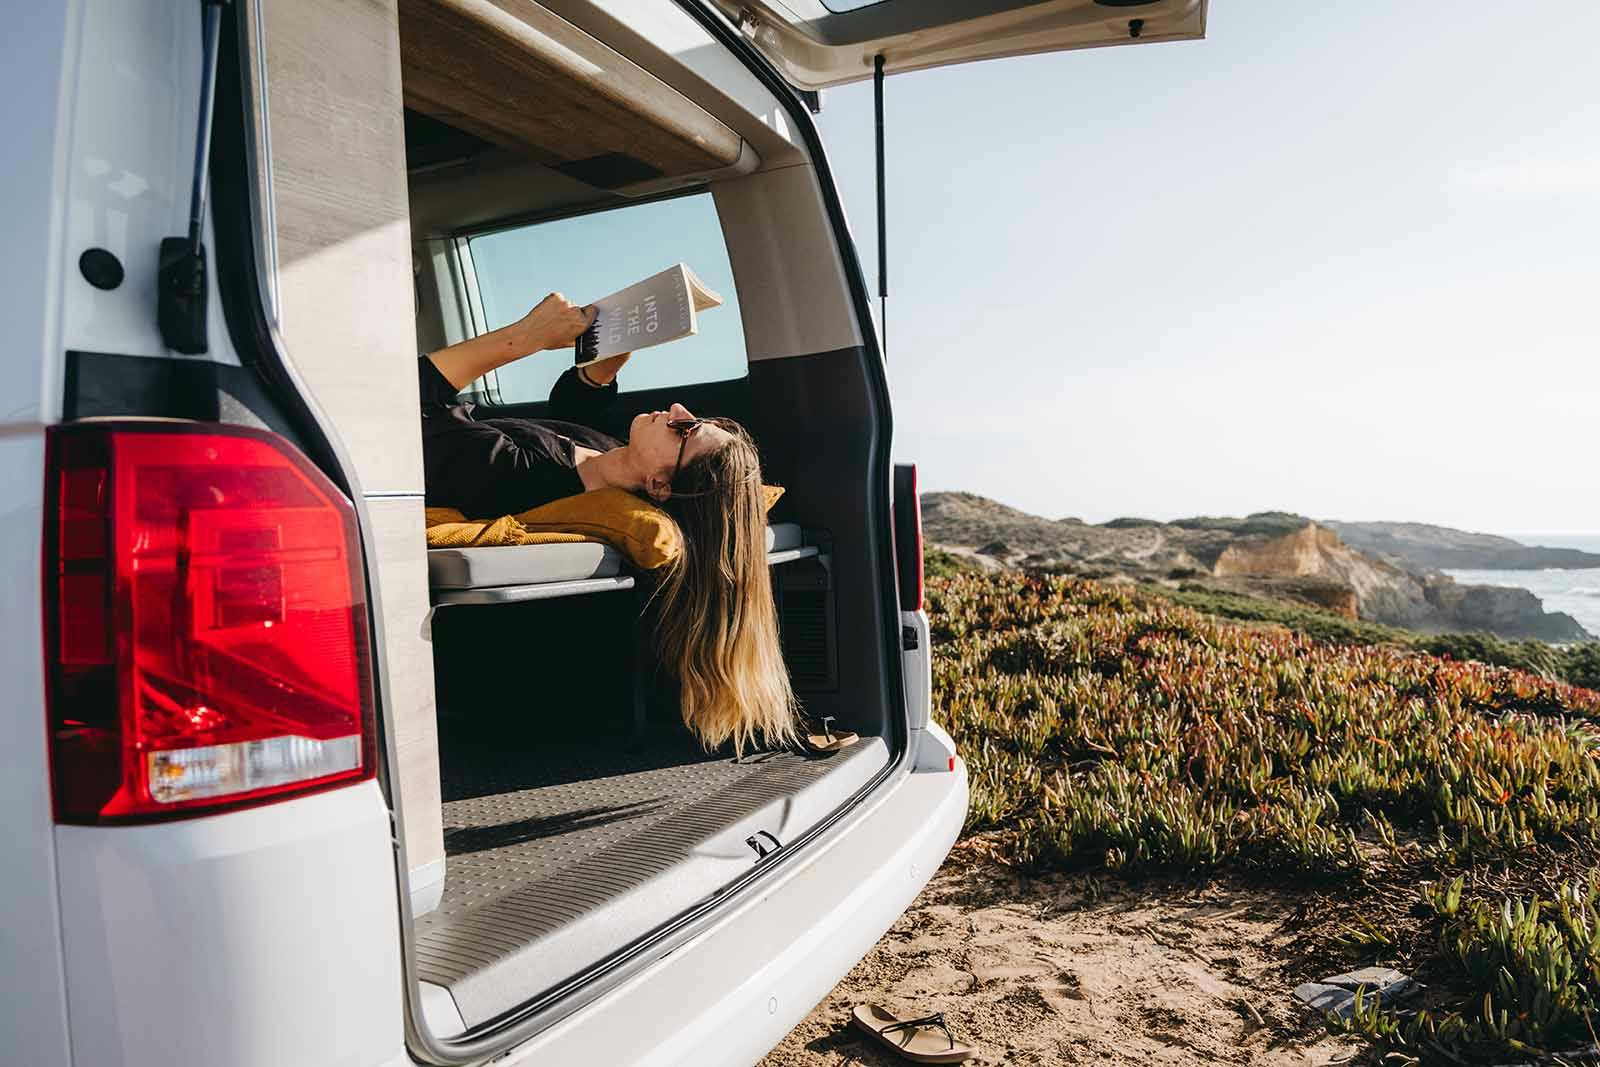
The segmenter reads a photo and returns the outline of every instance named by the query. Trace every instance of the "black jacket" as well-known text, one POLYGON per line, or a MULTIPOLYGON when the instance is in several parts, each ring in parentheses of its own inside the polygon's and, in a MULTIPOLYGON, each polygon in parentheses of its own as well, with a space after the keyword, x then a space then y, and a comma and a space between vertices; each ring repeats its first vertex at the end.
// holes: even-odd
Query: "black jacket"
POLYGON ((571 368, 551 388, 548 419, 475 418, 475 405, 463 399, 425 355, 418 360, 426 505, 457 508, 470 518, 489 518, 518 513, 584 490, 576 470, 575 444, 603 452, 620 446, 624 442, 596 427, 618 429, 618 387, 615 381, 600 389, 585 384, 571 368))

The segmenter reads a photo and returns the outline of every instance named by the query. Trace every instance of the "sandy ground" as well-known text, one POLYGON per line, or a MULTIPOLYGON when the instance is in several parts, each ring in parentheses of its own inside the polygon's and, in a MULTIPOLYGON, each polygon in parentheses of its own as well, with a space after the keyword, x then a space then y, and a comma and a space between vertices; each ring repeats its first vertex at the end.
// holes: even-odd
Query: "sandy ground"
POLYGON ((1022 880, 1001 867, 955 855, 874 949, 763 1062, 764 1067, 849 1064, 884 1065, 905 1063, 847 1026, 852 1005, 876 1001, 898 1013, 944 1011, 957 1035, 979 1047, 976 1064, 1133 1064, 1326 1065, 1358 1062, 1355 1041, 1333 1037, 1288 995, 1298 978, 1285 972, 1292 903, 1260 888, 1164 883, 1131 887, 1093 876, 1022 880))

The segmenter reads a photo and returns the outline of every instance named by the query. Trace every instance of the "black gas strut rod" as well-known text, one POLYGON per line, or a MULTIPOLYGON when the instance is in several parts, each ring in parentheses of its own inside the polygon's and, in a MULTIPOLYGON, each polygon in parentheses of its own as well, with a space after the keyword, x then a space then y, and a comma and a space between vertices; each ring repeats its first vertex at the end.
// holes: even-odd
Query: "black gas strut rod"
POLYGON ((887 357, 887 316, 886 303, 888 292, 887 279, 886 229, 885 139, 884 134, 884 56, 879 54, 874 57, 874 76, 877 220, 878 254, 878 294, 880 298, 880 341, 883 357, 887 357))
POLYGON ((206 254, 203 235, 222 8, 226 0, 202 0, 203 44, 199 109, 187 235, 164 238, 160 244, 158 276, 158 325, 167 346, 183 354, 201 354, 208 351, 206 254))

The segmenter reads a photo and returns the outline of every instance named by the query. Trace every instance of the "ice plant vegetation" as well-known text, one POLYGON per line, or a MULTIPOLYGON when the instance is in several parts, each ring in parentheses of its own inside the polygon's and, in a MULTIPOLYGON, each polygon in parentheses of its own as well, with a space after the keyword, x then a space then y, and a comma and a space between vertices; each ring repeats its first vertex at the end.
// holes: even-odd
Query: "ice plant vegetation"
POLYGON ((961 574, 930 581, 938 718, 951 726, 973 777, 968 832, 1006 861, 1042 869, 1108 868, 1131 877, 1150 872, 1238 870, 1269 873, 1277 883, 1357 901, 1404 898, 1397 916, 1353 917, 1343 933, 1327 936, 1328 952, 1402 962, 1426 979, 1435 994, 1425 1011, 1395 1011, 1365 1002, 1350 1025, 1401 1058, 1442 1055, 1464 1063, 1589 1046, 1600 983, 1600 930, 1592 872, 1600 840, 1600 692, 1524 671, 1421 653, 1411 643, 1361 640, 1278 624, 1227 620, 1155 592, 1068 578, 961 574))

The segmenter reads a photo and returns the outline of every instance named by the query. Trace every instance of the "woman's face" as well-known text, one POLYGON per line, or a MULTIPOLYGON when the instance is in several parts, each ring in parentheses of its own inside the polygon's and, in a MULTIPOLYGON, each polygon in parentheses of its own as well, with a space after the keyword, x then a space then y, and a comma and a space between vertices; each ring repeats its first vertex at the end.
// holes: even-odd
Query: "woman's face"
POLYGON ((670 482, 674 468, 678 466, 680 445, 682 449, 682 465, 686 467, 697 458, 721 447, 731 438, 729 432, 711 423, 701 423, 692 430, 686 441, 668 423, 696 418, 694 414, 681 404, 674 403, 666 410, 643 412, 633 418, 629 431, 628 447, 637 459, 646 477, 645 488, 653 498, 663 499, 670 494, 670 482))

